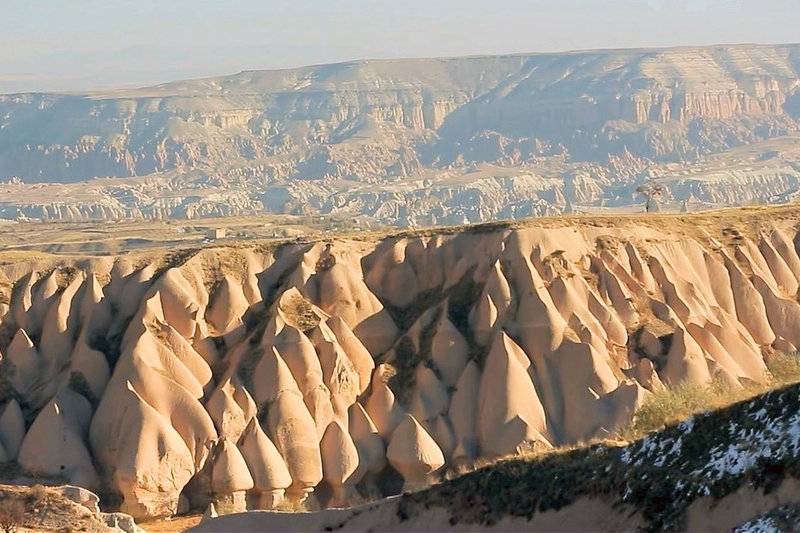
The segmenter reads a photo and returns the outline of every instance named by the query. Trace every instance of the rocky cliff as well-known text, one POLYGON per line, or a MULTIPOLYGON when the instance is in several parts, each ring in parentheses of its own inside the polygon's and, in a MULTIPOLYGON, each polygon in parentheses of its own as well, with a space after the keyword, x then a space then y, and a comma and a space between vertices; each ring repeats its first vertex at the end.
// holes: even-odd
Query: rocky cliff
POLYGON ((459 531, 479 529, 483 531, 706 531, 771 532, 796 531, 800 520, 800 473, 797 468, 800 421, 797 414, 800 391, 796 385, 721 410, 704 413, 626 446, 608 443, 562 453, 502 461, 423 491, 386 499, 349 509, 334 509, 297 515, 265 511, 228 515, 204 521, 189 531, 368 531, 378 527, 388 531, 459 531))
POLYGON ((0 199, 0 217, 9 218, 190 217, 258 212, 342 212, 402 225, 473 221, 563 212, 573 206, 631 205, 636 185, 655 176, 668 184, 668 201, 729 205, 733 196, 767 203, 797 190, 797 141, 764 147, 765 140, 797 136, 800 111, 800 46, 739 45, 655 50, 619 50, 485 57, 356 62, 286 70, 243 72, 234 76, 177 82, 136 90, 81 94, 21 94, 0 96, 0 179, 20 178, 24 184, 80 182, 97 177, 149 176, 148 180, 81 183, 68 198, 41 198, 34 185, 10 186, 0 199), (688 190, 669 163, 706 164, 709 157, 746 145, 757 147, 749 154, 734 153, 713 165, 724 192, 709 199, 688 190), (752 183, 766 172, 771 193, 760 193, 752 183))
POLYGON ((572 219, 392 236, 379 241, 335 239, 319 242, 224 247, 96 258, 10 257, 0 265, 0 353, 0 461, 15 461, 26 470, 58 476, 102 494, 104 504, 137 517, 167 515, 213 502, 231 509, 270 508, 285 498, 335 506, 424 486, 446 469, 523 451, 583 442, 617 432, 651 391, 686 381, 701 384, 714 380, 736 389, 768 379, 765 363, 775 351, 796 352, 798 345, 800 266, 796 229, 800 215, 796 208, 677 217, 572 219))

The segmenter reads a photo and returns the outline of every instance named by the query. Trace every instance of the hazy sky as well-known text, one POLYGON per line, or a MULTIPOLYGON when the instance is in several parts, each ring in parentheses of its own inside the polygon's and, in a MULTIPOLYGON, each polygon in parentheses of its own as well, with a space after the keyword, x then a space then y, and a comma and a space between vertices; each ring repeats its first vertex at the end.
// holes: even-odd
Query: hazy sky
POLYGON ((364 58, 384 58, 552 51, 593 48, 638 47, 748 42, 781 43, 800 41, 800 0, 309 0, 0 0, 0 92, 67 90, 142 85, 183 78, 234 73, 243 70, 288 67, 364 58))

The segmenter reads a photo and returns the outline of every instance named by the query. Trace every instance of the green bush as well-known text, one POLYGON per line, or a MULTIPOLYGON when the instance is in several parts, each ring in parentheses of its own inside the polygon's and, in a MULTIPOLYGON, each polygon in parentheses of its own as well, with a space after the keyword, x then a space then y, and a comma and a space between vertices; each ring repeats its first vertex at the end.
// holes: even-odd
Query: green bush
POLYGON ((714 393, 711 387, 705 387, 685 381, 676 387, 664 389, 656 392, 648 398, 636 413, 633 420, 632 429, 637 434, 643 434, 655 431, 667 425, 684 420, 692 415, 710 408, 714 402, 714 393))
POLYGON ((783 352, 776 352, 768 357, 766 360, 767 367, 769 371, 769 379, 771 387, 777 387, 800 382, 800 358, 797 353, 791 354, 787 354, 783 352))
POLYGON ((788 354, 781 352, 774 352, 766 358, 767 371, 763 383, 751 382, 740 387, 718 378, 705 386, 684 382, 676 387, 669 387, 656 392, 646 399, 635 415, 630 426, 619 433, 621 437, 629 441, 667 426, 684 420, 695 414, 712 409, 721 408, 771 390, 800 382, 800 357, 796 354, 788 354))

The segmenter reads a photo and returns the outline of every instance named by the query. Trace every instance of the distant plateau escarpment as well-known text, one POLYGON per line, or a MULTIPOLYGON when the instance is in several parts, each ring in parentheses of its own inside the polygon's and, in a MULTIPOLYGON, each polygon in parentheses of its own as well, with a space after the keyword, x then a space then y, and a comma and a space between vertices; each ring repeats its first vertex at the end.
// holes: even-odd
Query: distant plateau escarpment
POLYGON ((662 206, 674 210, 794 200, 800 183, 800 45, 734 45, 645 50, 617 50, 459 58, 364 61, 272 71, 247 71, 232 76, 175 82, 142 89, 76 94, 17 94, 0 96, 0 181, 0 217, 69 220, 133 217, 178 218, 269 213, 341 215, 386 224, 416 226, 557 214, 579 210, 625 210, 644 201, 634 191, 646 181, 663 185, 662 206))

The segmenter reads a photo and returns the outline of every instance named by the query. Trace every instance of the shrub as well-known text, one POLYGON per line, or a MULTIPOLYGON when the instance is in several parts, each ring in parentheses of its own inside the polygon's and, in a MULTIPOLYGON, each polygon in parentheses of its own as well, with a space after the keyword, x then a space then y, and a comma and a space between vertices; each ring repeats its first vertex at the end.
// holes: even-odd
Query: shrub
POLYGON ((667 425, 684 420, 692 415, 710 408, 714 402, 714 395, 711 388, 685 381, 676 387, 664 389, 656 392, 646 400, 636 413, 632 425, 633 431, 638 434, 647 433, 657 430, 667 425))
POLYGON ((22 501, 18 499, 7 499, 0 501, 0 530, 3 533, 16 533, 22 525, 25 517, 25 507, 22 501))
POLYGON ((767 367, 769 371, 768 379, 773 387, 777 387, 800 382, 800 358, 797 353, 791 354, 787 354, 783 352, 775 352, 769 356, 766 360, 767 367))
POLYGON ((750 382, 739 387, 720 379, 716 379, 704 386, 684 381, 676 387, 670 387, 656 392, 648 398, 636 413, 630 426, 618 434, 625 440, 632 440, 667 426, 684 420, 695 414, 712 409, 721 408, 771 390, 800 382, 800 357, 796 354, 788 354, 781 352, 775 352, 766 357, 767 370, 764 383, 750 382))
POLYGON ((273 510, 277 511, 298 513, 301 512, 308 512, 309 508, 306 501, 295 501, 288 499, 284 499, 274 506, 273 510))
POLYGON ((307 300, 298 294, 296 294, 287 299, 283 304, 282 308, 287 321, 301 331, 306 332, 311 330, 319 324, 320 318, 314 312, 312 304, 307 300))

